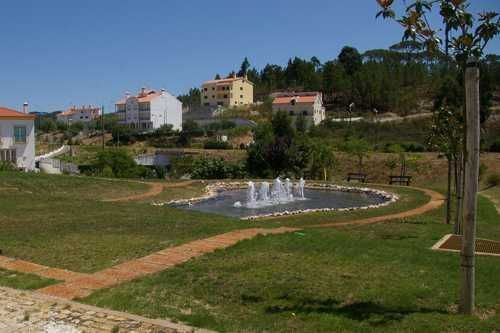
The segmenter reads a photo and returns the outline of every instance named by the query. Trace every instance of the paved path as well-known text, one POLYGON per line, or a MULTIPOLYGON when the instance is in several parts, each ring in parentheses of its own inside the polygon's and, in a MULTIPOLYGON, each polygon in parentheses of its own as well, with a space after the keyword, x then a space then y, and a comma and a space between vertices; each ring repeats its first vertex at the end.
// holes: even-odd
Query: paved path
MULTIPOLYGON (((259 235, 279 234, 298 230, 300 229, 283 227, 271 229, 254 228, 234 231, 203 239, 194 241, 159 251, 144 257, 126 262, 92 274, 88 274, 71 276, 63 282, 46 287, 38 290, 39 293, 69 299, 83 298, 100 289, 117 285, 130 280, 165 270, 177 265, 184 263, 192 258, 201 256, 219 249, 223 249, 234 245, 240 241, 253 238, 259 235)), ((45 274, 45 270, 39 271, 31 271, 31 273, 36 274, 40 273, 45 274)), ((21 268, 24 266, 17 266, 21 268)))
POLYGON ((153 320, 138 316, 115 311, 107 310, 51 297, 0 287, 0 333, 36 333, 40 332, 49 333, 102 333, 106 332, 167 333, 207 333, 210 331, 195 328, 165 320, 153 320))
POLYGON ((147 192, 135 195, 125 197, 108 199, 102 201, 109 202, 120 202, 129 201, 142 200, 147 198, 156 196, 162 193, 163 190, 169 188, 175 188, 187 186, 197 182, 197 181, 193 180, 181 182, 171 183, 147 182, 137 182, 150 186, 150 188, 147 192))

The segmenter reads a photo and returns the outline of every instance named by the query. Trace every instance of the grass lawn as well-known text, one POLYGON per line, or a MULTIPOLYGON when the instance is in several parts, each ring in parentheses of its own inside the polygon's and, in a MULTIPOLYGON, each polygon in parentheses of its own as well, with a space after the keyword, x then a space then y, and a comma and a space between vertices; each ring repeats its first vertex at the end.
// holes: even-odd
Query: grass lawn
POLYGON ((35 275, 16 272, 8 270, 0 269, 0 286, 8 287, 12 288, 28 290, 32 290, 42 288, 55 283, 58 281, 52 279, 42 278, 35 275))
MULTIPOLYGON (((87 303, 157 318, 170 317, 201 327, 227 332, 333 332, 337 331, 376 332, 491 332, 500 330, 500 289, 498 285, 500 273, 500 259, 492 257, 477 257, 477 294, 478 316, 467 317, 456 314, 459 288, 459 258, 457 254, 432 251, 430 247, 453 227, 442 224, 444 207, 421 216, 375 225, 354 228, 313 230, 259 238, 241 243, 231 248, 192 260, 179 267, 109 289, 98 291, 83 301, 87 303)), ((500 218, 491 202, 479 197, 478 236, 500 240, 500 218)))
POLYGON ((482 192, 481 193, 493 202, 496 206, 498 211, 500 212, 500 186, 496 186, 491 188, 490 188, 482 192))
MULTIPOLYGON (((171 246, 233 230, 258 226, 267 227, 275 227, 283 225, 305 225, 315 223, 338 221, 410 209, 423 203, 427 198, 420 192, 408 189, 394 189, 402 198, 400 202, 385 208, 353 213, 329 213, 304 215, 299 218, 269 220, 253 222, 165 207, 153 207, 148 203, 155 198, 149 198, 143 202, 101 202, 102 199, 120 197, 147 191, 147 186, 142 184, 94 178, 15 173, 1 173, 0 179, 0 248, 4 255, 18 258, 49 266, 81 272, 93 272, 171 246)), ((166 199, 184 195, 189 196, 201 189, 198 183, 185 189, 167 189, 158 198, 166 199)))

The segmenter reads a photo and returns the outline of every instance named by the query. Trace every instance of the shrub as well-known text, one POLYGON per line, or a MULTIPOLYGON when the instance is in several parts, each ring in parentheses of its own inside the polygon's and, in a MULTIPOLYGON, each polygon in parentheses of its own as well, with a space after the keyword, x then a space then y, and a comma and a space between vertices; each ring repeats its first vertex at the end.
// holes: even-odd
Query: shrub
POLYGON ((481 163, 479 167, 479 180, 481 181, 486 173, 488 169, 488 168, 485 164, 481 163))
POLYGON ((16 171, 18 170, 16 166, 11 162, 5 161, 0 161, 0 171, 16 171))
POLYGON ((495 152, 500 153, 500 138, 498 138, 490 145, 489 150, 491 152, 495 152))
POLYGON ((204 143, 204 149, 231 149, 231 147, 229 143, 215 140, 210 140, 204 143))
POLYGON ((182 156, 184 157, 179 157, 171 159, 169 169, 169 173, 171 177, 176 178, 180 178, 190 173, 194 160, 192 156, 182 156))
POLYGON ((235 164, 226 162, 223 158, 202 158, 194 161, 191 174, 193 178, 200 179, 213 179, 244 178, 246 175, 246 168, 241 164, 235 164))
POLYGON ((496 174, 496 173, 494 174, 490 174, 487 178, 486 183, 488 187, 494 187, 500 185, 500 174, 496 174))
POLYGON ((96 168, 101 175, 105 175, 106 177, 129 178, 143 177, 146 173, 145 168, 139 167, 131 156, 123 149, 104 150, 98 153, 97 156, 96 168))
POLYGON ((166 175, 167 171, 165 167, 161 166, 156 166, 154 169, 157 177, 160 179, 164 179, 166 175))

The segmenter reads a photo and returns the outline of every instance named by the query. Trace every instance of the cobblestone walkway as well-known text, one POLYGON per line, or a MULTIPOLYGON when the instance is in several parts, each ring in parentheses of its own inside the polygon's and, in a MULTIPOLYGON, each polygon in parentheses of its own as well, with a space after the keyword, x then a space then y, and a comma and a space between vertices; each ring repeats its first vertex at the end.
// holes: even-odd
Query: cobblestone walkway
POLYGON ((69 301, 62 300, 29 292, 24 292, 2 287, 0 291, 0 333, 102 333, 106 332, 121 333, 185 333, 189 332, 198 333, 208 333, 208 330, 198 329, 164 320, 154 320, 114 311, 106 310, 69 301))

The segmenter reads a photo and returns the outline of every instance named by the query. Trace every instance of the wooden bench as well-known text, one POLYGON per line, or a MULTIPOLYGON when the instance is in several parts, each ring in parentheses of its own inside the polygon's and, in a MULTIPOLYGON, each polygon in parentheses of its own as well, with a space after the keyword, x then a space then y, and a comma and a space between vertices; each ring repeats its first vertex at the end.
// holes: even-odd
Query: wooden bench
POLYGON ((412 176, 389 176, 390 178, 390 185, 397 184, 404 184, 407 186, 409 186, 411 181, 412 176))
POLYGON ((352 180, 356 180, 365 183, 366 181, 367 175, 363 173, 348 173, 347 180, 349 182, 352 180))

